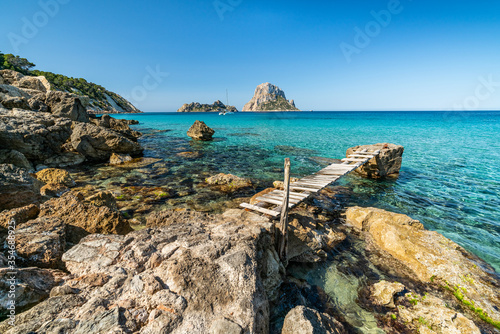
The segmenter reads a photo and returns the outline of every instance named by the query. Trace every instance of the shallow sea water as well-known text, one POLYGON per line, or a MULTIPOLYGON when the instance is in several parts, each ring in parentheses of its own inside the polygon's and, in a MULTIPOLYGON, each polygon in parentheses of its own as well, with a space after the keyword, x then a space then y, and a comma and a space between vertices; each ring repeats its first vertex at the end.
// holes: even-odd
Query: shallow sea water
MULTIPOLYGON (((374 206, 406 214, 421 221, 426 228, 437 231, 478 255, 500 272, 500 111, 477 112, 311 112, 289 113, 240 113, 222 116, 215 113, 151 113, 115 116, 119 118, 136 119, 141 122, 133 128, 146 134, 140 141, 145 148, 145 156, 159 158, 167 164, 168 172, 164 177, 144 178, 143 183, 158 186, 180 186, 178 180, 184 180, 191 192, 204 191, 198 185, 205 177, 220 172, 251 178, 257 186, 246 195, 271 185, 271 181, 282 179, 283 158, 291 157, 292 176, 301 177, 317 171, 324 163, 316 157, 343 158, 347 148, 361 144, 388 142, 403 145, 405 149, 400 177, 396 180, 372 181, 353 176, 341 180, 340 184, 352 190, 349 205, 374 206), (186 135, 187 130, 195 120, 201 120, 216 131, 214 142, 200 143, 191 141, 186 135), (179 152, 198 152, 199 156, 191 159, 178 156, 179 152)), ((207 193, 206 203, 221 199, 207 193)), ((220 196, 227 200, 232 196, 220 196)), ((140 180, 141 173, 136 171, 140 180)))

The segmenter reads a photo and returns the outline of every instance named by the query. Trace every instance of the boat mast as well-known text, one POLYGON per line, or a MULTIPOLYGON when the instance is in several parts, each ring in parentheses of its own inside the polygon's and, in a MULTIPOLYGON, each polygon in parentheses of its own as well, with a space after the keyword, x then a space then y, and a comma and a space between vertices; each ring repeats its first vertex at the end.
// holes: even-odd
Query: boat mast
POLYGON ((226 89, 226 110, 228 106, 229 105, 228 96, 228 89, 226 89))

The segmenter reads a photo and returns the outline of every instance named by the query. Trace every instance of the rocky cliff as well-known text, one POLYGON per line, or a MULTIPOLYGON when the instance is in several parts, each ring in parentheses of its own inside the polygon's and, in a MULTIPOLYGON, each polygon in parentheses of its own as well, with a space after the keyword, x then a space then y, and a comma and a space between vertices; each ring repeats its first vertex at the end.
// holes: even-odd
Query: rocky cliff
POLYGON ((38 89, 43 88, 48 91, 59 91, 74 94, 80 97, 82 105, 86 108, 87 112, 99 114, 104 113, 140 113, 141 111, 120 95, 110 91, 99 85, 89 82, 82 78, 75 78, 55 73, 36 70, 31 70, 36 65, 30 62, 26 59, 12 54, 4 54, 0 51, 0 70, 11 70, 17 74, 6 79, 7 82, 0 82, 0 84, 9 84, 20 87, 30 89, 38 89), (32 80, 35 77, 41 80, 41 84, 36 80, 32 80), (30 86, 35 82, 36 86, 30 86))
POLYGON ((253 98, 243 107, 242 111, 300 111, 295 105, 294 100, 287 100, 284 92, 278 87, 269 83, 263 83, 256 88, 253 98))
POLYGON ((212 105, 208 104, 201 104, 197 102, 194 102, 189 104, 185 104, 180 108, 176 111, 179 112, 217 112, 226 111, 236 112, 238 111, 236 107, 227 105, 227 106, 223 104, 220 100, 216 100, 212 105))

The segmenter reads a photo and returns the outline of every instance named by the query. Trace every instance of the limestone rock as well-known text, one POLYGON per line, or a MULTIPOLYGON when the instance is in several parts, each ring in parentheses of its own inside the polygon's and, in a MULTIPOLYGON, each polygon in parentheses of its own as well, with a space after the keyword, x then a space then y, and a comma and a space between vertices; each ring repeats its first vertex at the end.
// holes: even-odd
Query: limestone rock
POLYGON ((205 180, 207 184, 218 188, 222 191, 227 192, 233 192, 239 190, 243 188, 251 187, 252 185, 251 180, 243 178, 230 174, 219 173, 219 174, 210 177, 205 180))
POLYGON ((32 203, 36 203, 40 201, 40 190, 42 183, 30 175, 26 170, 16 167, 11 164, 0 164, 0 210, 10 209, 27 205, 32 203))
POLYGON ((138 155, 142 153, 142 149, 139 144, 121 135, 114 131, 88 123, 76 123, 71 134, 71 142, 74 149, 90 160, 104 161, 108 160, 113 153, 125 153, 133 155, 138 155))
POLYGON ((313 309, 303 306, 298 306, 294 308, 286 315, 281 333, 282 334, 341 334, 346 333, 341 323, 340 323, 331 316, 327 314, 319 312, 313 309))
MULTIPOLYGON (((66 275, 65 273, 59 270, 34 268, 16 268, 16 286, 15 290, 16 314, 16 326, 14 327, 7 324, 7 321, 0 323, 0 332, 5 333, 9 330, 12 333, 21 333, 20 328, 17 327, 17 316, 26 307, 40 302, 47 298, 51 289, 62 282, 66 275)), ((9 281, 11 277, 9 268, 0 268, 0 317, 7 315, 7 310, 9 298, 8 294, 10 290, 11 285, 9 281)))
POLYGON ((236 107, 227 105, 229 106, 224 105, 220 100, 216 101, 211 105, 209 104, 201 104, 197 102, 194 102, 189 104, 185 104, 180 108, 176 111, 179 112, 220 112, 228 110, 226 111, 236 112, 238 111, 236 107))
POLYGON ((36 173, 36 178, 41 181, 47 184, 62 184, 68 187, 73 187, 77 184, 75 182, 67 171, 63 169, 52 168, 48 168, 40 171, 36 173))
POLYGON ((63 184, 58 184, 51 183, 44 185, 40 190, 40 192, 42 196, 53 197, 61 197, 62 195, 70 190, 67 186, 63 184))
POLYGON ((29 171, 30 171, 34 170, 32 165, 25 156, 21 152, 14 150, 6 150, 2 149, 1 151, 0 149, 0 164, 12 164, 17 167, 25 169, 29 171))
POLYGON ((256 88, 253 98, 243 107, 242 111, 299 111, 294 104, 287 100, 283 91, 278 87, 269 83, 263 83, 256 88))
POLYGON ((102 191, 90 196, 85 199, 85 202, 93 205, 98 207, 103 206, 109 207, 110 208, 114 210, 117 210, 117 205, 116 200, 112 193, 109 191, 102 191))
POLYGON ((54 167, 61 168, 78 165, 85 161, 85 157, 81 154, 77 152, 64 152, 57 155, 48 158, 43 161, 43 164, 49 167, 54 167))
POLYGON ((118 165, 123 164, 132 160, 132 157, 129 155, 112 153, 112 154, 109 161, 110 165, 118 165))
POLYGON ((371 159, 363 166, 356 169, 356 172, 362 176, 370 178, 381 178, 391 176, 398 176, 401 167, 404 148, 403 146, 399 145, 384 143, 378 143, 380 144, 356 146, 348 149, 346 153, 346 156, 363 149, 368 149, 369 151, 380 150, 380 154, 376 157, 371 159))
POLYGON ((105 206, 98 207, 94 205, 84 203, 83 199, 72 193, 68 192, 61 197, 52 199, 44 203, 40 207, 40 212, 39 217, 59 217, 65 224, 69 225, 68 234, 69 241, 74 243, 78 242, 81 238, 90 233, 113 234, 126 234, 132 230, 129 224, 117 211, 105 206))
POLYGON ((64 118, 57 118, 48 113, 36 112, 17 109, 10 110, 0 109, 0 144, 3 149, 16 150, 20 152, 30 161, 41 161, 56 156, 61 153, 61 147, 69 138, 71 134, 71 120, 64 118))
POLYGON ((374 208, 351 207, 346 212, 346 222, 361 229, 367 241, 367 246, 377 258, 375 259, 379 265, 394 273, 427 284, 435 283, 453 291, 456 296, 460 296, 460 302, 471 304, 487 313, 493 321, 500 321, 500 313, 498 306, 500 295, 496 279, 493 275, 494 270, 490 266, 455 243, 436 232, 425 230, 421 223, 406 216, 374 208))
POLYGON ((26 222, 16 229, 16 249, 18 256, 22 259, 24 264, 44 268, 59 268, 61 258, 65 250, 66 238, 66 227, 61 219, 53 217, 48 218, 44 217, 26 222))
POLYGON ((7 210, 0 212, 0 227, 7 228, 11 219, 15 219, 16 226, 20 226, 30 220, 35 219, 38 215, 40 211, 39 207, 35 204, 31 204, 26 206, 18 208, 13 209, 8 211, 7 210))
POLYGON ((46 95, 45 104, 48 105, 52 114, 59 117, 65 117, 78 122, 89 122, 89 118, 87 113, 85 109, 80 101, 78 96, 73 94, 68 93, 59 91, 49 91, 46 95))
POLYGON ((202 121, 200 121, 196 120, 194 124, 191 126, 187 132, 187 135, 192 138, 196 140, 208 141, 212 140, 212 137, 215 132, 214 130, 209 127, 202 121))
POLYGON ((439 298, 430 294, 422 296, 412 293, 408 293, 404 299, 413 301, 410 307, 404 307, 398 308, 398 314, 397 321, 403 326, 411 328, 416 328, 419 333, 432 333, 453 334, 457 333, 480 334, 481 332, 474 322, 466 317, 461 313, 449 308, 446 302, 439 298))
POLYGON ((46 92, 50 90, 51 86, 47 79, 43 76, 31 77, 33 76, 25 76, 15 83, 16 87, 22 88, 39 91, 42 92, 46 92))
POLYGON ((403 284, 396 282, 388 282, 383 280, 378 282, 372 286, 371 296, 374 300, 376 304, 383 306, 390 307, 395 307, 393 297, 397 293, 402 292, 405 288, 403 284))

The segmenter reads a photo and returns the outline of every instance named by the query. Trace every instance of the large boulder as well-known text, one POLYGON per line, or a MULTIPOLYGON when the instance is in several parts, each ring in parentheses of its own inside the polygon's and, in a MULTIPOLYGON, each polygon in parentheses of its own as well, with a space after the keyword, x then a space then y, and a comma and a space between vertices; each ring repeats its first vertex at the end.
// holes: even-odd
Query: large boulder
POLYGON ((27 205, 32 203, 36 203, 40 201, 40 189, 43 184, 39 181, 31 176, 27 170, 16 167, 11 164, 0 164, 0 210, 10 209, 27 205))
POLYGON ((270 234, 258 225, 241 222, 214 224, 210 222, 191 221, 158 228, 135 231, 126 236, 112 235, 89 235, 63 255, 63 261, 74 279, 66 281, 50 298, 29 310, 16 315, 16 328, 9 327, 6 322, 0 323, 0 332, 7 334, 32 331, 43 332, 49 323, 60 326, 58 330, 67 334, 127 332, 146 333, 268 333, 269 323, 269 304, 263 286, 262 279, 267 276, 262 255, 273 248, 270 234))
POLYGON ((28 160, 33 161, 42 162, 46 159, 59 155, 61 152, 61 146, 70 138, 71 132, 71 120, 67 118, 57 118, 48 113, 36 112, 17 109, 10 110, 0 109, 0 145, 3 149, 16 150, 22 153, 28 160))
POLYGON ((59 117, 65 117, 71 119, 72 121, 85 122, 89 122, 89 118, 85 108, 83 106, 79 99, 79 97, 73 94, 68 93, 59 91, 49 91, 46 95, 45 102, 49 107, 52 114, 59 117))
POLYGON ((331 316, 327 314, 319 312, 313 309, 303 306, 297 306, 288 312, 285 318, 281 334, 342 334, 347 333, 341 323, 336 320, 331 316))
POLYGON ((84 199, 78 194, 67 192, 59 198, 54 198, 44 203, 40 207, 40 212, 39 217, 59 217, 68 227, 68 241, 75 243, 85 236, 92 233, 109 234, 126 234, 132 230, 128 222, 121 216, 119 212, 106 206, 98 206, 91 204, 85 203, 84 199))
POLYGON ((91 160, 102 161, 106 161, 111 157, 112 153, 120 153, 134 155, 138 155, 142 153, 142 147, 137 143, 112 130, 89 123, 76 123, 71 134, 71 142, 74 149, 87 158, 91 160))
POLYGON ((200 121, 196 120, 194 124, 191 126, 187 132, 187 135, 192 138, 196 140, 208 141, 212 140, 212 137, 215 132, 214 130, 209 127, 202 121, 200 121))
POLYGON ((445 290, 450 290, 465 309, 469 308, 477 314, 487 315, 490 322, 500 322, 500 311, 498 307, 500 299, 500 289, 498 289, 498 279, 493 275, 494 271, 490 266, 455 243, 436 232, 425 230, 421 223, 407 216, 373 208, 350 207, 346 212, 346 222, 354 226, 361 231, 367 242, 367 247, 375 257, 372 261, 393 274, 417 281, 421 284, 437 284, 445 290))
POLYGON ((401 167, 404 148, 404 146, 386 143, 378 143, 380 144, 368 145, 362 145, 349 148, 346 153, 346 156, 348 156, 356 151, 366 149, 371 152, 376 150, 380 150, 380 154, 376 157, 371 159, 364 165, 356 169, 356 172, 362 176, 370 178, 378 178, 398 176, 401 167))

